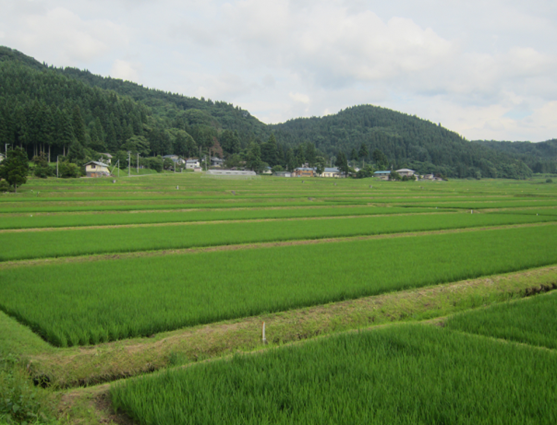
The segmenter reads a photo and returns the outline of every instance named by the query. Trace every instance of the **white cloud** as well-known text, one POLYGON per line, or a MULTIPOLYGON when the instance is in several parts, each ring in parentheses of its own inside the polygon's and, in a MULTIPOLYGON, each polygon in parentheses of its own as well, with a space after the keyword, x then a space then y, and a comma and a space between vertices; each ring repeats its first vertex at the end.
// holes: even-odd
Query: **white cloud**
POLYGON ((311 103, 310 102, 310 97, 304 94, 296 93, 289 92, 289 96, 293 101, 302 103, 307 104, 311 103))
POLYGON ((118 59, 114 61, 111 70, 111 77, 136 82, 140 81, 140 74, 137 69, 141 66, 135 63, 135 65, 128 61, 118 59))

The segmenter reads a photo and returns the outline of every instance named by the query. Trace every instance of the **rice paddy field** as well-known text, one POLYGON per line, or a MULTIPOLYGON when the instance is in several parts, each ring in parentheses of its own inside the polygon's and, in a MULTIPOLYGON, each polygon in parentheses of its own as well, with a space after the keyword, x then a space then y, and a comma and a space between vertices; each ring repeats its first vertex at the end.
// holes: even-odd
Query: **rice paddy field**
POLYGON ((59 389, 75 391, 70 400, 90 400, 91 391, 108 402, 94 404, 94 419, 83 420, 84 405, 60 408, 77 423, 198 424, 365 423, 557 423, 557 299, 553 290, 557 288, 557 185, 534 179, 527 181, 496 180, 433 182, 392 182, 344 179, 259 177, 249 180, 216 179, 192 172, 107 179, 32 179, 15 194, 0 194, 0 328, 0 357, 7 350, 24 359, 30 375, 66 401, 59 389), (94 390, 80 386, 113 381, 129 378, 94 390), (262 321, 269 322, 267 346, 261 329, 262 321))

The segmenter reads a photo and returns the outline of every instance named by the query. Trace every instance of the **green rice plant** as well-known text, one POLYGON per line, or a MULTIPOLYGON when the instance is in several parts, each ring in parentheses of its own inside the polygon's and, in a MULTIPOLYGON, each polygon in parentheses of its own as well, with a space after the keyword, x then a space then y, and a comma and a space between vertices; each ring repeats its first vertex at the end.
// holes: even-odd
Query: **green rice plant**
POLYGON ((371 424, 400 425, 429 424, 554 424, 557 420, 556 392, 557 354, 466 335, 456 334, 441 328, 407 324, 362 332, 345 334, 251 355, 238 355, 230 360, 221 360, 134 379, 111 386, 112 406, 119 411, 123 411, 140 424, 232 424, 371 424))
POLYGON ((0 269, 0 308, 56 346, 83 344, 94 329, 107 330, 109 340, 148 335, 194 325, 351 299, 383 293, 544 266, 555 263, 557 258, 557 225, 412 237, 277 247, 264 249, 237 250, 60 264, 0 269))
POLYGON ((449 208, 474 209, 478 210, 483 209, 514 208, 548 207, 557 207, 557 200, 549 200, 543 199, 541 200, 533 199, 522 201, 513 200, 505 201, 483 202, 485 201, 469 202, 445 202, 442 200, 435 202, 418 202, 411 204, 405 203, 404 206, 429 207, 449 208))
MULTIPOLYGON (((263 208, 286 207, 302 207, 327 206, 325 202, 306 201, 302 202, 298 201, 294 202, 253 202, 249 203, 241 202, 235 202, 203 204, 185 203, 177 201, 177 203, 171 204, 128 202, 122 205, 114 204, 108 205, 96 203, 89 205, 83 205, 79 206, 71 205, 21 206, 4 208, 0 208, 0 213, 20 214, 21 213, 75 212, 118 211, 137 211, 160 210, 187 209, 222 209, 245 208, 263 208)), ((336 205, 367 205, 367 201, 347 201, 336 205)))
POLYGON ((448 328, 465 332, 496 337, 538 346, 543 346, 553 349, 557 349, 557 291, 546 295, 541 295, 531 298, 499 304, 484 309, 471 311, 450 317, 446 322, 448 328))
POLYGON ((251 209, 238 209, 220 210, 149 213, 143 212, 111 214, 90 214, 30 215, 9 217, 2 217, 0 224, 0 229, 11 229, 57 227, 74 227, 108 225, 147 224, 208 221, 219 221, 265 219, 294 218, 325 217, 355 216, 364 215, 447 212, 447 210, 424 208, 415 208, 379 207, 336 207, 320 206, 311 208, 251 209))
POLYGON ((9 232, 2 234, 2 243, 3 249, 0 253, 0 261, 88 255, 123 252, 129 252, 214 246, 281 241, 333 238, 406 232, 531 223, 554 221, 554 217, 540 216, 480 214, 433 214, 422 215, 364 217, 309 220, 295 220, 251 222, 216 223, 189 225, 143 227, 125 227, 101 229, 86 229, 56 230, 45 232, 9 232))

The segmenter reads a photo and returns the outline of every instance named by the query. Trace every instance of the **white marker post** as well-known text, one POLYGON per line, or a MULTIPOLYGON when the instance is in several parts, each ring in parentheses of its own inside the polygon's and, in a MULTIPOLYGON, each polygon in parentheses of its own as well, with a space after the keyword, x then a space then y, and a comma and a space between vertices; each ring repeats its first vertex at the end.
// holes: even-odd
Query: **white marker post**
POLYGON ((265 322, 263 322, 262 327, 262 340, 263 344, 267 344, 265 329, 265 322))

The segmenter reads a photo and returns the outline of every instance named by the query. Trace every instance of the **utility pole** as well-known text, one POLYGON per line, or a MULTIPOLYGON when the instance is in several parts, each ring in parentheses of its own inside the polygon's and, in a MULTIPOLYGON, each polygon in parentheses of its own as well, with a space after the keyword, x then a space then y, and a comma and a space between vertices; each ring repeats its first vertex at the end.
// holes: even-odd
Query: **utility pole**
POLYGON ((59 155, 57 155, 56 170, 56 175, 58 179, 59 177, 59 155))
POLYGON ((128 151, 128 175, 130 178, 131 168, 131 153, 132 152, 128 151))
POLYGON ((137 174, 139 174, 139 153, 137 153, 137 161, 136 168, 137 166, 136 170, 137 168, 137 174))
POLYGON ((119 160, 118 158, 117 164, 118 174, 118 178, 119 176, 119 160))
POLYGON ((10 144, 9 143, 5 143, 5 156, 7 160, 7 148, 10 144))

